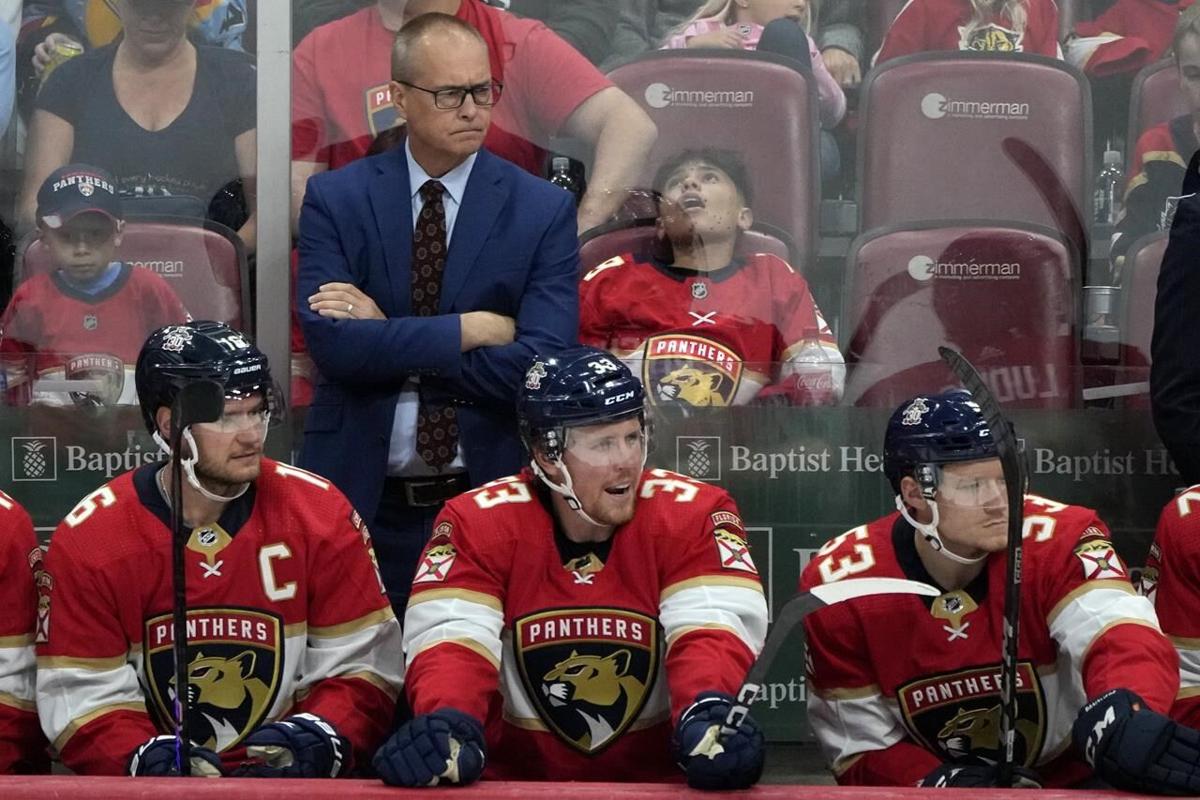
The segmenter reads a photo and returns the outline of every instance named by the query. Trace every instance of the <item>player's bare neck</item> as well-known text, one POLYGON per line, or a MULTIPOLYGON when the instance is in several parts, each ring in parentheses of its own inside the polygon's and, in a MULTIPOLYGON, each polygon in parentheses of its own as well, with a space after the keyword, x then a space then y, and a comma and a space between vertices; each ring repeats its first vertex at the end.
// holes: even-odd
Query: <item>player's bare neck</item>
POLYGON ((986 561, 970 564, 960 564, 952 561, 936 551, 934 547, 919 533, 915 533, 915 544, 918 555, 923 565, 940 588, 951 591, 965 588, 980 574, 986 565, 986 561))
POLYGON ((615 530, 615 526, 596 526, 589 523, 567 505, 566 500, 556 494, 552 498, 555 514, 563 534, 569 541, 577 543, 603 542, 611 538, 615 530))
MULTIPOLYGON (((214 501, 195 490, 185 478, 181 486, 183 502, 182 511, 185 527, 195 528, 218 520, 230 501, 214 501)), ((171 504, 169 492, 166 481, 170 470, 164 467, 158 474, 159 487, 167 504, 171 504)), ((231 487, 223 485, 219 487, 207 486, 208 490, 216 494, 227 494, 236 495, 240 485, 231 487)))

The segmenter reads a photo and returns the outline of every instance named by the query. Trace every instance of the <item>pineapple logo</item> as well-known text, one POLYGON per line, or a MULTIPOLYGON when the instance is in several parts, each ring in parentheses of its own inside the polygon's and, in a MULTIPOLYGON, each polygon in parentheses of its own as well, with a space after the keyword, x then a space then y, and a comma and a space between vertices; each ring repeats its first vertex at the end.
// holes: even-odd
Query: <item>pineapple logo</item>
POLYGON ((13 437, 11 441, 12 467, 12 481, 57 481, 57 468, 56 437, 13 437))
POLYGON ((705 481, 719 481, 721 477, 721 439, 716 436, 677 436, 676 441, 676 470, 694 479, 705 481))

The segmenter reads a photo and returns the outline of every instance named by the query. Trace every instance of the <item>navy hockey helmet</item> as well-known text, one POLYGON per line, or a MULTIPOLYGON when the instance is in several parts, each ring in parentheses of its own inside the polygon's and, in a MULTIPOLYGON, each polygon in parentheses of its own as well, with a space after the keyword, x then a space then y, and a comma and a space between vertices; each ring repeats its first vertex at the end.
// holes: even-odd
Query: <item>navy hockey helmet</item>
POLYGON ((551 460, 560 457, 565 443, 565 428, 613 422, 636 416, 644 423, 644 391, 641 383, 619 359, 604 350, 587 346, 576 346, 549 357, 536 356, 527 370, 524 384, 518 395, 517 413, 522 439, 532 453, 536 443, 551 460))
POLYGON ((900 481, 905 475, 916 476, 928 494, 937 485, 934 470, 938 465, 999 457, 990 427, 969 392, 960 389, 933 395, 916 397, 900 405, 889 419, 884 440, 884 470, 895 491, 899 493, 900 481), (924 469, 924 474, 915 474, 924 469))
POLYGON ((164 326, 153 332, 143 345, 135 367, 135 383, 143 418, 149 432, 157 432, 156 413, 161 406, 171 406, 180 388, 194 380, 212 379, 222 385, 226 399, 236 399, 262 392, 270 410, 277 413, 281 396, 270 375, 268 359, 245 335, 222 322, 208 321, 193 321, 185 324, 164 326))

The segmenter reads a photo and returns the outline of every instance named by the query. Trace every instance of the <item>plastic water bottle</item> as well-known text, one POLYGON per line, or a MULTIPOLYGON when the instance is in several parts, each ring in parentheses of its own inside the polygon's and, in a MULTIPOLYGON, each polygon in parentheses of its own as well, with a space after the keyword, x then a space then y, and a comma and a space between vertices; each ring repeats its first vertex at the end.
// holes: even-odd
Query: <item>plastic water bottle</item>
POLYGON ((832 405, 838 401, 840 392, 835 384, 834 366, 827 352, 820 343, 818 330, 814 328, 804 330, 803 344, 792 360, 792 370, 800 396, 807 398, 806 403, 810 405, 832 405))
POLYGON ((563 156, 554 156, 551 162, 551 174, 549 181, 553 184, 571 193, 577 206, 583 194, 583 188, 579 180, 577 180, 572 170, 570 158, 563 156))
POLYGON ((1115 225, 1121 213, 1121 191, 1123 182, 1122 157, 1120 151, 1109 149, 1104 152, 1102 169, 1096 177, 1094 193, 1094 219, 1096 224, 1110 226, 1115 225))

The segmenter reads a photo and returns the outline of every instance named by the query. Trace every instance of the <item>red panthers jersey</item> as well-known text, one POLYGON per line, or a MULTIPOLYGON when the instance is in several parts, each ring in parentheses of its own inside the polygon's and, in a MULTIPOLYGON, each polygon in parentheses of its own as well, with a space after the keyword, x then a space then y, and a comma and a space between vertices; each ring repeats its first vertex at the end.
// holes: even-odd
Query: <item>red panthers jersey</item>
POLYGON ((106 404, 137 404, 132 370, 146 336, 163 325, 186 322, 190 318, 180 300, 162 277, 150 270, 124 265, 115 281, 98 295, 87 295, 69 285, 58 272, 36 274, 19 286, 0 320, 0 352, 11 401, 56 404, 72 404, 67 392, 39 387, 38 382, 47 379, 95 380, 103 385, 91 392, 101 397, 106 404))
MULTIPOLYGON (((257 726, 301 711, 321 716, 350 741, 356 762, 367 763, 387 732, 403 677, 400 632, 377 573, 368 530, 342 494, 326 480, 288 465, 263 458, 261 475, 241 498, 230 502, 218 521, 191 530, 186 549, 191 738, 235 761, 237 744, 257 726)), ((170 731, 174 693, 170 512, 155 475, 162 465, 151 464, 117 478, 85 497, 65 518, 52 537, 47 557, 38 642, 38 704, 43 729, 67 767, 80 774, 122 774, 134 749, 153 736, 170 731)))
POLYGON ((765 600, 735 504, 725 491, 661 469, 643 472, 634 517, 605 543, 572 546, 578 551, 563 554, 569 544, 557 529, 529 469, 452 499, 441 512, 415 578, 404 624, 408 697, 418 715, 449 705, 488 723, 488 777, 505 779, 665 781, 682 779, 669 748, 673 720, 703 690, 735 693, 763 642, 768 621, 765 600))
MULTIPOLYGON (((822 749, 840 784, 914 785, 941 763, 972 757, 999 760, 999 673, 1007 560, 1004 552, 990 555, 981 574, 966 587, 931 598, 909 595, 878 595, 830 605, 805 619, 809 652, 809 718, 822 749)), ((1137 692, 1154 709, 1166 712, 1178 688, 1178 659, 1160 630, 1151 603, 1136 594, 1103 524, 1092 510, 1026 495, 1017 684, 1016 761, 1035 769, 1050 786, 1068 786, 1091 774, 1087 766, 1068 753, 1072 724, 1085 701, 1117 686, 1137 692)), ((801 589, 852 577, 897 577, 934 583, 917 555, 912 526, 895 513, 835 537, 819 550, 802 574, 801 589)))
POLYGON ((37 592, 34 581, 41 576, 42 551, 37 541, 30 517, 15 500, 0 491, 0 607, 5 611, 0 616, 0 774, 27 774, 48 772, 49 760, 35 705, 35 677, 34 638, 37 615, 37 592))
POLYGON ((968 30, 973 13, 971 0, 908 0, 891 24, 873 63, 881 64, 896 57, 929 51, 1021 52, 1061 58, 1058 42, 1058 11, 1054 0, 1025 0, 1026 18, 1024 26, 1019 29, 1005 14, 994 14, 972 30, 968 30))
POLYGON ((799 405, 834 404, 841 395, 845 371, 843 359, 804 278, 777 256, 759 253, 718 271, 702 272, 635 260, 632 254, 615 257, 593 268, 580 285, 581 315, 580 342, 609 350, 641 377, 652 403, 702 407, 746 404, 760 395, 781 394, 799 405))
POLYGON ((1200 550, 1192 542, 1200 533, 1200 484, 1185 490, 1167 504, 1160 515, 1155 538, 1140 578, 1140 591, 1154 603, 1163 631, 1174 645, 1180 660, 1180 687, 1170 716, 1192 727, 1200 727, 1200 620, 1195 617, 1200 590, 1196 577, 1200 564, 1200 550))

